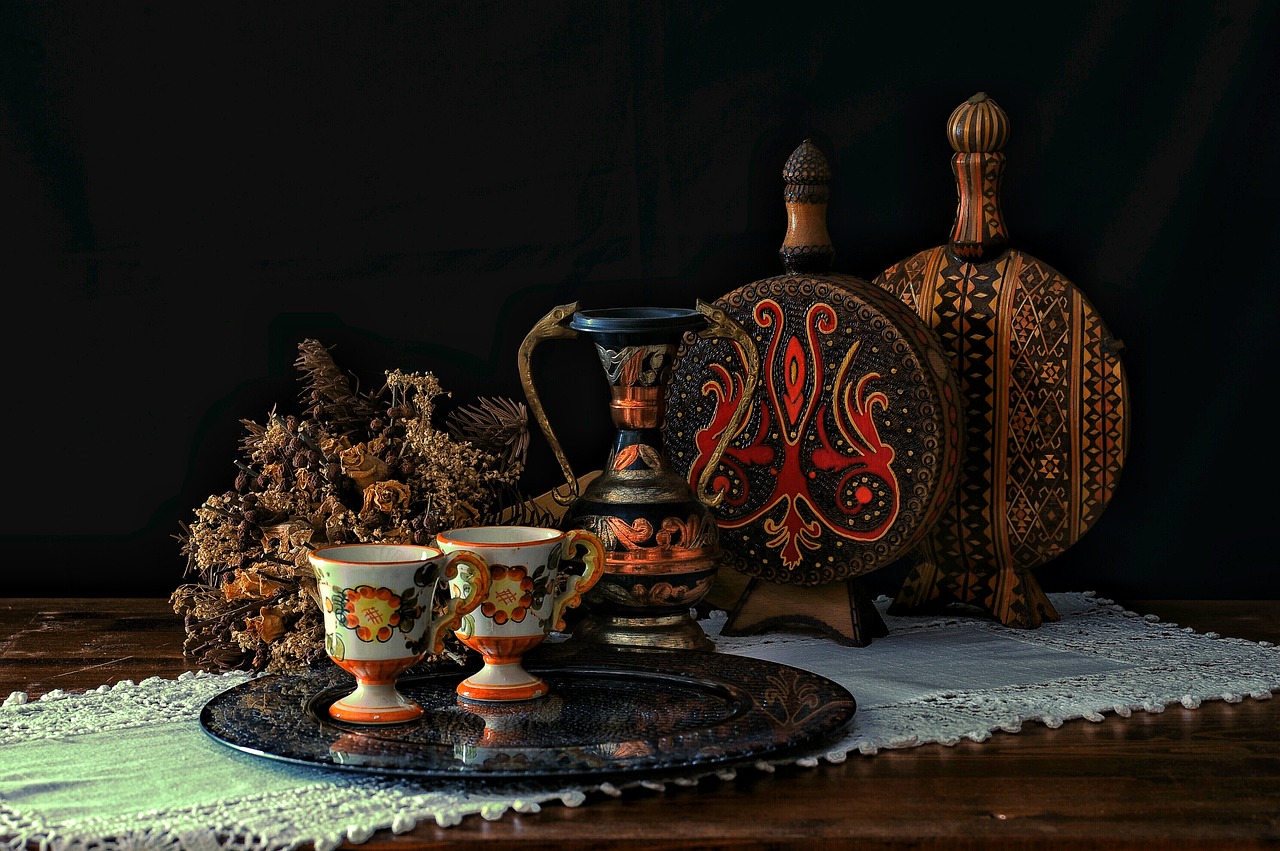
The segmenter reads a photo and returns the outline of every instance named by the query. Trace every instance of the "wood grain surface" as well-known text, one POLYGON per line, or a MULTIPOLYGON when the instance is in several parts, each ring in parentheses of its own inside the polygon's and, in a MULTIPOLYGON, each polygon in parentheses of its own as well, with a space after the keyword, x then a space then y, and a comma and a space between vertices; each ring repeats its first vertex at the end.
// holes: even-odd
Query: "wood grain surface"
MULTIPOLYGON (((493 822, 474 816, 449 829, 426 824, 398 837, 385 830, 360 847, 370 851, 413 848, 518 847, 525 849, 738 849, 751 848, 998 849, 1261 848, 1280 844, 1280 701, 1245 700, 1235 705, 1213 700, 1194 710, 1171 708, 1160 714, 1137 713, 1126 719, 1109 716, 1102 722, 1072 721, 1055 730, 1031 723, 1020 734, 996 734, 989 742, 910 748, 813 768, 790 767, 770 773, 744 768, 734 780, 706 780, 696 787, 625 791, 619 798, 594 793, 581 808, 549 805, 536 814, 508 814, 493 822)), ((181 657, 182 626, 163 600, 99 599, 0 599, 0 696, 22 689, 33 699, 52 689, 74 691, 146 676, 172 677, 190 668, 181 657)), ((1121 601, 1129 608, 1183 625, 1234 637, 1280 642, 1280 601, 1121 601)))

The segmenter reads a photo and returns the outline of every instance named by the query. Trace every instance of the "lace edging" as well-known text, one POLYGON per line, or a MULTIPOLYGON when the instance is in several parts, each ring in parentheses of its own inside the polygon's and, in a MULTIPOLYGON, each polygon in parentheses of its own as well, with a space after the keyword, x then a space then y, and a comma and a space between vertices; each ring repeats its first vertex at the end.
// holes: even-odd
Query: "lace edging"
MULTIPOLYGON (((1217 699, 1232 704, 1246 699, 1269 700, 1280 687, 1280 650, 1274 643, 1228 638, 1137 613, 1093 592, 1049 594, 1064 619, 1030 631, 1011 628, 987 619, 948 614, 919 617, 890 617, 885 611, 891 599, 883 596, 875 600, 892 634, 935 630, 961 623, 1020 641, 1061 650, 1080 652, 1125 663, 1123 671, 1052 679, 1057 698, 1036 684, 947 691, 885 707, 859 708, 854 733, 838 743, 793 761, 802 765, 844 762, 850 754, 873 755, 882 750, 933 744, 953 746, 963 741, 985 742, 998 732, 1017 733, 1029 722, 1056 728, 1068 721, 1084 719, 1098 724, 1109 716, 1130 717, 1134 712, 1161 713, 1175 704, 1190 710, 1217 699), (892 715, 891 724, 872 723, 865 723, 869 715, 892 715), (1141 663, 1134 663, 1139 649, 1154 648, 1141 663)), ((791 634, 771 637, 773 645, 816 641, 791 634)), ((719 638, 717 648, 735 653, 738 639, 719 638)))

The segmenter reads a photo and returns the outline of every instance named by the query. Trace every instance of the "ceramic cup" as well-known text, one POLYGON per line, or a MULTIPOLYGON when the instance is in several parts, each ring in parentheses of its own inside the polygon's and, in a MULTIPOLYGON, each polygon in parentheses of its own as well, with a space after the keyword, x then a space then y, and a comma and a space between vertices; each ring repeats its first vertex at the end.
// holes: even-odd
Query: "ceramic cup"
MULTIPOLYGON (((522 656, 545 639, 553 630, 564 630, 564 616, 603 575, 605 551, 599 538, 581 528, 565 532, 549 528, 522 526, 483 526, 456 529, 437 535, 437 545, 447 553, 469 551, 479 554, 488 566, 490 583, 484 601, 463 619, 455 633, 462 642, 482 655, 484 667, 461 682, 456 691, 461 698, 480 701, 516 701, 541 697, 549 692, 545 682, 522 668, 522 656), (560 571, 563 561, 577 557, 586 566, 580 576, 560 571)), ((465 566, 450 583, 466 582, 465 566)))
POLYGON ((326 651, 333 661, 356 678, 357 685, 353 692, 330 705, 329 714, 337 720, 368 724, 388 724, 409 721, 423 715, 423 708, 397 691, 398 677, 427 653, 440 654, 447 631, 459 628, 462 619, 486 598, 490 578, 485 562, 472 552, 460 549, 447 554, 433 547, 393 544, 338 544, 319 548, 308 555, 317 580, 324 618, 326 651), (433 618, 433 599, 440 579, 449 581, 450 599, 444 610, 433 618))

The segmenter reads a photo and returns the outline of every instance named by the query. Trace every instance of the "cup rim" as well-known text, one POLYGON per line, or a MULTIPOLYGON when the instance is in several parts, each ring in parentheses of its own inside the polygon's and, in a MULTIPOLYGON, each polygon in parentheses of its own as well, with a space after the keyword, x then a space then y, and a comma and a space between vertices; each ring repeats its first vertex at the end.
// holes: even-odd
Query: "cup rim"
POLYGON ((363 542, 347 542, 349 543, 330 544, 319 547, 309 553, 309 557, 333 564, 351 567, 370 567, 375 568, 404 565, 419 565, 435 560, 445 554, 437 547, 424 545, 363 542), (427 553, 426 557, 371 561, 350 560, 341 557, 341 551, 363 548, 387 548, 407 550, 427 553))
POLYGON ((471 549, 484 548, 503 548, 521 546, 530 546, 557 542, 566 538, 566 532, 548 527, 513 525, 509 526, 492 525, 460 527, 436 534, 437 543, 454 545, 461 548, 471 549), (514 533, 521 532, 525 534, 515 540, 495 541, 467 540, 464 536, 468 533, 491 529, 502 530, 514 533))

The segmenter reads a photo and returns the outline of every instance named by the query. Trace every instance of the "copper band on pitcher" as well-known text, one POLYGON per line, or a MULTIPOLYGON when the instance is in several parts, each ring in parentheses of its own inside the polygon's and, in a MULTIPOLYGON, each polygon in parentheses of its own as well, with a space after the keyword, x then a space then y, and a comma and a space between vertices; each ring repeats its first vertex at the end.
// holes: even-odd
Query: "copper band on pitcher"
POLYGON ((697 550, 690 549, 679 553, 673 557, 670 551, 648 550, 607 553, 605 572, 613 574, 665 575, 670 574, 693 574, 700 571, 717 569, 719 561, 719 549, 701 548, 697 550))
POLYGON ((650 386, 613 386, 611 390, 611 397, 610 409, 614 426, 619 428, 636 429, 651 429, 660 427, 665 411, 665 405, 663 395, 665 388, 650 386))

